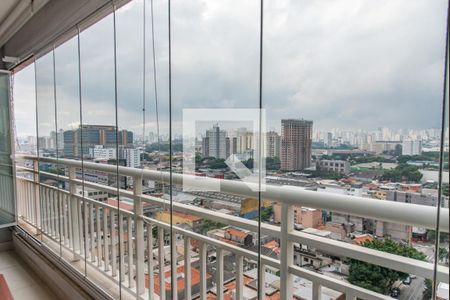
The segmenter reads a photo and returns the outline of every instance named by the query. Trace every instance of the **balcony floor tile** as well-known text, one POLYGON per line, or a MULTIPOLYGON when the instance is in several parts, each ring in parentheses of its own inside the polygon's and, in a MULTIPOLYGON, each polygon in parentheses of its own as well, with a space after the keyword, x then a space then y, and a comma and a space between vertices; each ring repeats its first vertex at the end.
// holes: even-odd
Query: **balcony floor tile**
POLYGON ((30 270, 27 266, 14 251, 2 251, 0 254, 0 274, 3 274, 13 297, 17 299, 37 300, 44 299, 48 300, 57 299, 48 288, 31 269, 30 270))

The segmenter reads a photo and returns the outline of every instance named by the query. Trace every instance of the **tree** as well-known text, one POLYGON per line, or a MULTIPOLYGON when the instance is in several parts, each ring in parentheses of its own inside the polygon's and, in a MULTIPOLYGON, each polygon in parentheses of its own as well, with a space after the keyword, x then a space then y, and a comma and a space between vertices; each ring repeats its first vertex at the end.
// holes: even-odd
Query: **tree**
MULTIPOLYGON (((389 292, 393 283, 398 280, 403 280, 407 278, 408 274, 394 270, 353 259, 351 258, 348 281, 351 283, 359 286, 379 293, 386 294, 389 292)), ((378 240, 376 239, 371 241, 366 241, 361 245, 365 247, 382 251, 419 260, 425 260, 426 256, 414 248, 409 246, 400 244, 390 240, 378 240)))
MULTIPOLYGON (((436 238, 436 231, 434 230, 427 230, 427 235, 426 233, 427 239, 427 240, 432 241, 434 241, 436 238)), ((440 232, 440 236, 439 238, 441 243, 444 242, 448 242, 449 240, 449 234, 445 232, 440 232)))
POLYGON ((355 157, 350 159, 351 164, 369 163, 372 162, 394 162, 394 161, 381 156, 369 155, 365 155, 363 156, 355 157))
POLYGON ((253 169, 254 163, 254 162, 253 158, 249 158, 248 160, 243 162, 244 165, 249 169, 253 169))
POLYGON ((196 231, 204 235, 206 235, 207 232, 211 230, 225 227, 226 225, 219 222, 215 222, 207 219, 204 219, 202 223, 197 229, 196 231))
POLYGON ((448 250, 446 248, 440 247, 439 246, 438 258, 439 256, 439 261, 445 261, 443 260, 447 259, 448 255, 448 250))
POLYGON ((395 146, 394 154, 393 152, 394 156, 400 156, 402 152, 402 145, 398 144, 395 146))
POLYGON ((280 168, 280 159, 277 157, 272 158, 268 157, 266 159, 266 169, 269 170, 279 170, 280 168))
POLYGON ((419 182, 423 175, 419 171, 418 167, 405 164, 401 163, 395 168, 390 170, 386 170, 383 175, 382 178, 384 180, 388 180, 394 182, 408 181, 415 182, 419 182))
POLYGON ((262 222, 266 222, 269 221, 273 213, 273 208, 271 207, 266 207, 268 208, 263 208, 261 211, 261 220, 262 222))
POLYGON ((432 280, 428 279, 425 279, 425 288, 422 295, 422 299, 425 300, 430 300, 432 297, 432 280))

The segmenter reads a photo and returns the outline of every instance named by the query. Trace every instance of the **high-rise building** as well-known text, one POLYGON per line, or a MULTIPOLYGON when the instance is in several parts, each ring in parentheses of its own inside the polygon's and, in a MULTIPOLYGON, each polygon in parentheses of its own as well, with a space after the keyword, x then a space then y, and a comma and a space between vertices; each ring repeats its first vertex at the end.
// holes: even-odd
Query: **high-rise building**
POLYGON ((133 132, 126 130, 122 130, 117 133, 116 132, 115 126, 101 125, 82 125, 77 129, 64 131, 64 155, 70 157, 76 157, 83 153, 83 155, 89 155, 89 148, 95 148, 96 145, 101 145, 107 148, 112 148, 116 147, 116 137, 118 137, 118 145, 130 147, 133 145, 133 132), (83 145, 83 149, 81 149, 81 142, 83 145))
POLYGON ((402 155, 420 155, 422 151, 422 141, 418 140, 415 141, 411 140, 406 140, 402 142, 402 155))
POLYGON ((209 151, 209 137, 204 137, 202 140, 202 156, 204 157, 208 157, 210 156, 209 151))
POLYGON ((272 158, 276 157, 280 158, 281 144, 281 138, 279 134, 274 131, 270 131, 266 133, 266 148, 265 157, 272 158))
POLYGON ((312 139, 312 130, 313 122, 301 119, 286 119, 281 121, 281 131, 282 135, 281 140, 281 170, 291 171, 302 170, 311 166, 312 139))
POLYGON ((248 131, 244 128, 242 128, 237 131, 236 138, 236 153, 244 153, 250 150, 254 149, 254 136, 252 132, 248 131))
POLYGON ((226 153, 226 131, 220 129, 217 123, 212 129, 206 131, 205 137, 203 139, 203 156, 208 158, 208 156, 217 158, 226 159, 227 158, 226 153))
POLYGON ((231 145, 232 147, 231 143, 232 139, 231 141, 230 137, 226 137, 226 157, 228 158, 231 154, 231 149, 232 151, 231 145))
POLYGON ((326 136, 325 144, 326 146, 331 147, 332 145, 332 133, 330 132, 328 132, 326 136))

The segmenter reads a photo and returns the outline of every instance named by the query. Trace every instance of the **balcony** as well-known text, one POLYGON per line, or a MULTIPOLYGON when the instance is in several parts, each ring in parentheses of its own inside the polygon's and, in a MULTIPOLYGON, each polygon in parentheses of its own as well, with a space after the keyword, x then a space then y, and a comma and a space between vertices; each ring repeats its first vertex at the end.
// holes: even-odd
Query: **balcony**
MULTIPOLYGON (((449 211, 448 206, 448 35, 448 1, 326 1, 116 0, 44 0, 0 2, 0 250, 6 235, 14 249, 60 299, 193 299, 294 300, 393 299, 446 299, 449 279, 448 254, 449 211)), ((15 298, 28 292, 12 289, 15 298)))
MULTIPOLYGON (((279 299, 293 299, 293 277, 312 282, 312 299, 320 299, 323 291, 330 289, 342 293, 346 299, 388 299, 392 298, 296 265, 293 260, 295 243, 301 244, 342 257, 351 258, 429 279, 434 279, 434 264, 366 248, 356 245, 317 236, 294 229, 294 206, 305 206, 390 222, 432 229, 436 228, 436 209, 432 207, 351 196, 346 196, 306 191, 294 186, 284 186, 266 185, 261 198, 281 202, 282 226, 261 223, 261 234, 278 238, 281 250, 279 259, 263 255, 259 258, 257 252, 197 233, 189 229, 148 217, 143 208, 149 204, 167 208, 169 201, 142 193, 142 180, 151 180, 167 184, 170 182, 170 173, 138 169, 65 159, 25 156, 20 159, 31 161, 33 168, 17 166, 17 196, 19 224, 40 241, 62 257, 74 268, 81 272, 90 274, 90 279, 116 297, 122 291, 122 298, 155 299, 210 299, 211 295, 223 300, 229 278, 224 277, 224 257, 230 255, 234 258, 235 299, 244 299, 245 288, 244 279, 244 262, 259 262, 259 284, 269 290, 265 277, 270 275, 261 270, 280 270, 279 299), (133 177, 134 191, 126 190, 78 179, 75 172, 81 169, 133 177), (133 200, 132 208, 120 208, 102 201, 97 201, 76 192, 76 186, 83 186, 133 200), (50 163, 66 170, 64 176, 39 170, 39 163, 50 163), (40 181, 40 176, 53 179, 60 183, 57 187, 40 181), (177 251, 168 252, 166 236, 169 232, 171 249, 183 248, 181 256, 177 251), (210 263, 208 253, 216 252, 215 263, 210 263), (166 293, 160 293, 160 286, 166 286, 166 293), (169 282, 178 282, 172 288, 169 282)), ((258 232, 258 222, 237 217, 191 205, 173 202, 172 211, 184 213, 253 232, 258 232)), ((250 197, 255 193, 244 182, 218 179, 204 179, 220 183, 221 192, 250 197)), ((449 232, 449 208, 441 208, 439 225, 442 232, 449 232)), ((437 265, 436 281, 448 283, 449 273, 448 267, 437 265)), ((181 184, 188 175, 172 174, 172 184, 181 184)), ((259 299, 266 299, 260 292, 259 299)))

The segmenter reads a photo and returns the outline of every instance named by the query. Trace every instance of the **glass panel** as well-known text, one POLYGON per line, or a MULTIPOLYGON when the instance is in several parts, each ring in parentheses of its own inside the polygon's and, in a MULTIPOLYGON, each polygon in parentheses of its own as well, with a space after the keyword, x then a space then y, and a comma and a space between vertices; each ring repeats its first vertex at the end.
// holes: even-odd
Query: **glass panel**
POLYGON ((126 183, 117 174, 117 165, 121 163, 114 154, 118 148, 116 119, 115 78, 114 20, 113 15, 109 15, 80 33, 80 50, 82 115, 81 126, 74 133, 75 137, 81 138, 80 150, 84 163, 84 169, 77 171, 76 177, 84 180, 84 195, 89 206, 86 210, 88 224, 83 225, 87 232, 86 236, 87 266, 86 272, 89 279, 101 285, 102 276, 113 280, 117 284, 107 291, 114 297, 119 297, 122 282, 126 282, 127 269, 120 258, 125 254, 123 245, 127 240, 127 236, 123 233, 128 223, 119 220, 117 209, 112 209, 111 205, 118 208, 118 188, 126 183), (109 165, 110 169, 103 171, 94 170, 87 165, 94 163, 109 165), (101 274, 100 278, 97 274, 101 274))
MULTIPOLYGON (((385 209, 392 203, 410 205, 437 206, 437 181, 427 182, 425 174, 439 174, 436 169, 441 111, 441 97, 447 1, 436 1, 432 5, 412 0, 406 6, 399 2, 381 1, 337 1, 331 5, 318 1, 290 1, 282 3, 267 0, 264 18, 264 107, 267 112, 267 127, 280 137, 280 146, 275 138, 266 142, 280 149, 280 165, 273 159, 267 162, 268 184, 283 186, 298 193, 297 204, 290 206, 288 211, 293 220, 295 232, 314 239, 319 236, 355 245, 362 245, 427 261, 432 268, 435 243, 426 239, 427 227, 406 225, 396 220, 388 221, 335 211, 331 208, 340 198, 357 202, 383 201, 385 209), (329 196, 329 204, 321 205, 311 199, 317 193, 329 196), (418 20, 426 21, 426 26, 420 26, 418 20)), ((344 258, 331 246, 315 247, 305 240, 302 244, 282 245, 281 254, 293 249, 295 265, 347 280, 354 284, 385 294, 396 293, 396 287, 406 297, 420 297, 424 286, 424 278, 409 280, 407 274, 344 258), (382 276, 382 272, 393 277, 382 276)), ((273 219, 267 222, 283 227, 289 220, 283 215, 281 205, 277 203, 273 208, 273 219)), ((294 288, 299 288, 300 282, 294 282, 294 288)), ((346 209, 351 210, 353 204, 347 204, 346 209)))
MULTIPOLYGON (((38 142, 38 156, 41 158, 57 158, 56 144, 57 144, 55 109, 54 78, 54 69, 53 52, 51 51, 35 60, 36 92, 37 122, 38 142)), ((58 253, 60 252, 59 242, 57 241, 57 237, 59 226, 57 214, 58 210, 58 191, 59 183, 58 176, 59 172, 57 163, 45 161, 39 161, 39 180, 40 184, 39 191, 39 208, 42 234, 40 237, 42 242, 58 253)))
MULTIPOLYGON (((149 124, 144 124, 144 115, 152 112, 145 112, 145 108, 151 108, 150 103, 143 103, 148 100, 148 95, 144 101, 144 51, 143 23, 144 11, 143 1, 131 1, 116 11, 117 53, 117 108, 118 114, 119 144, 117 156, 120 164, 130 169, 143 169, 141 158, 145 145, 142 141, 149 124)), ((134 288, 147 299, 146 282, 148 289, 149 276, 147 260, 150 252, 145 253, 146 245, 144 238, 146 227, 143 221, 135 215, 131 222, 132 226, 125 226, 124 233, 128 237, 132 235, 133 239, 127 239, 127 244, 125 248, 124 257, 126 268, 133 270, 126 276, 132 280, 124 285, 126 287, 134 288)), ((119 171, 119 179, 125 183, 119 188, 133 192, 134 196, 120 196, 119 206, 123 209, 143 215, 143 208, 148 208, 148 203, 142 201, 141 191, 146 194, 150 192, 145 180, 139 179, 139 176, 130 176, 119 171)), ((145 82, 147 86, 151 82, 145 82)))
MULTIPOLYGON (((207 1, 200 4, 196 1, 173 1, 172 10, 172 129, 172 170, 174 178, 183 172, 184 176, 195 176, 190 180, 176 181, 172 188, 172 197, 174 208, 172 218, 174 226, 195 232, 199 237, 206 236, 218 242, 208 245, 206 253, 206 272, 207 294, 213 298, 222 292, 224 297, 233 298, 236 292, 237 274, 244 274, 245 288, 244 297, 255 298, 258 293, 258 244, 259 240, 258 233, 259 220, 258 197, 258 165, 259 157, 258 144, 260 134, 259 111, 259 1, 207 1), (256 184, 256 189, 244 188, 246 195, 236 195, 233 189, 221 189, 220 179, 232 180, 238 184, 256 184), (237 251, 225 251, 222 242, 238 249, 244 249, 253 253, 238 263, 237 251), (192 212, 184 209, 185 205, 192 207, 192 212), (235 217, 237 222, 230 223, 235 217)), ((195 259, 191 264, 191 293, 198 292, 200 288, 200 275, 202 256, 202 238, 191 242, 195 259)), ((183 249, 185 236, 177 238, 177 248, 183 249)), ((164 219, 163 211, 155 218, 164 219)))
POLYGON ((10 72, 0 72, 0 191, 2 196, 0 198, 0 226, 10 224, 16 222, 16 207, 14 179, 14 168, 11 157, 14 155, 12 143, 12 136, 10 112, 10 72))
MULTIPOLYGON (((80 107, 79 84, 78 37, 75 36, 55 49, 55 78, 56 106, 57 110, 56 115, 58 126, 57 138, 58 136, 57 149, 58 157, 79 160, 83 159, 80 152, 81 146, 81 140, 74 134, 80 125, 80 107)), ((82 184, 73 184, 75 188, 71 188, 71 183, 65 180, 60 187, 64 193, 60 193, 60 200, 59 198, 61 219, 60 223, 61 229, 61 237, 60 241, 62 249, 62 255, 68 261, 73 261, 73 253, 69 250, 74 248, 75 237, 73 230, 80 232, 78 239, 83 242, 77 250, 79 254, 84 255, 86 252, 84 239, 86 230, 85 224, 87 216, 85 213, 86 208, 83 201, 74 197, 70 199, 66 194, 71 191, 78 195, 83 195, 84 189, 82 184), (77 220, 83 221, 80 223, 75 221, 77 220)), ((60 172, 64 177, 68 178, 70 174, 69 167, 61 165, 60 172)), ((85 273, 85 264, 77 264, 77 267, 80 272, 85 273)))
POLYGON ((35 77, 35 73, 34 64, 31 64, 14 74, 14 87, 13 91, 14 95, 14 114, 16 130, 16 154, 21 154, 36 155, 36 106, 35 77))
MULTIPOLYGON (((34 63, 14 74, 14 106, 16 133, 15 153, 18 155, 22 154, 27 155, 36 156, 37 152, 36 123, 36 103, 35 80, 35 72, 34 63)), ((22 168, 33 169, 33 160, 16 159, 16 170, 17 178, 16 183, 18 215, 20 225, 25 226, 31 225, 30 228, 33 232, 39 223, 38 203, 39 189, 31 181, 38 178, 36 174, 22 168)))
MULTIPOLYGON (((445 101, 444 106, 445 108, 443 124, 443 131, 444 135, 442 153, 443 160, 441 182, 442 189, 441 208, 448 209, 449 207, 449 76, 448 61, 447 63, 446 77, 445 88, 446 93, 444 100, 445 101)), ((437 252, 436 256, 438 265, 449 267, 449 233, 442 231, 441 227, 438 228, 439 236, 439 242, 437 245, 437 252)), ((437 279, 436 284, 436 297, 437 299, 445 297, 448 293, 445 288, 449 285, 437 279)), ((437 234, 434 238, 437 239, 437 234)), ((447 38, 447 44, 448 42, 448 36, 447 38)))

